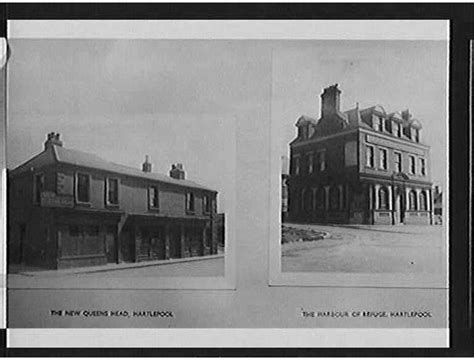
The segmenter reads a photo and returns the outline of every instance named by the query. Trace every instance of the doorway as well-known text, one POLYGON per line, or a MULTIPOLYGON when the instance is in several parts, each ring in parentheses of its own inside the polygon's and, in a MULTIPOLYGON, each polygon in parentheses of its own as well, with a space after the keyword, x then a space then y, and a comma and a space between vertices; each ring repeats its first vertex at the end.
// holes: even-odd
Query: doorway
POLYGON ((117 263, 117 247, 116 242, 117 244, 116 238, 117 240, 115 229, 116 228, 112 226, 108 226, 106 230, 105 237, 106 254, 108 263, 117 263))

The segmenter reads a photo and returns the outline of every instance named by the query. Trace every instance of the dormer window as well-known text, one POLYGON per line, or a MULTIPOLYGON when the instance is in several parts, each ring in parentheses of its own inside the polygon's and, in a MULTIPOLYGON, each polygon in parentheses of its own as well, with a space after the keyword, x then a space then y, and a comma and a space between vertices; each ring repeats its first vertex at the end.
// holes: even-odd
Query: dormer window
POLYGON ((389 133, 393 132, 392 131, 392 124, 391 120, 387 119, 384 121, 385 127, 385 131, 389 133))
POLYGON ((398 136, 396 137, 401 137, 402 127, 401 129, 401 124, 397 122, 395 122, 394 125, 395 129, 394 131, 394 135, 398 136))
POLYGON ((419 142, 419 129, 415 129, 417 128, 413 129, 414 131, 414 141, 419 142))
POLYGON ((377 120, 377 130, 383 132, 384 128, 384 122, 382 117, 378 117, 377 120))
POLYGON ((299 137, 303 139, 307 139, 308 138, 309 130, 309 125, 305 124, 306 125, 301 125, 299 128, 299 137))

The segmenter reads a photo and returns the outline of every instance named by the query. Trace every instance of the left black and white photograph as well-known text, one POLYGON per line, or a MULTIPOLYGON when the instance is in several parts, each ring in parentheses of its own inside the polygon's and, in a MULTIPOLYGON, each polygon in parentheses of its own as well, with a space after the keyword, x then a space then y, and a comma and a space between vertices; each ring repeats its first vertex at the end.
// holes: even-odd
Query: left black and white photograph
POLYGON ((142 287, 182 286, 176 278, 190 279, 225 277, 229 210, 233 205, 233 183, 235 163, 235 111, 239 97, 237 85, 244 75, 237 67, 238 51, 223 43, 180 41, 109 39, 13 39, 10 43, 11 57, 8 67, 7 89, 8 105, 7 136, 8 208, 8 287, 108 287, 115 281, 117 288, 140 282, 142 287))

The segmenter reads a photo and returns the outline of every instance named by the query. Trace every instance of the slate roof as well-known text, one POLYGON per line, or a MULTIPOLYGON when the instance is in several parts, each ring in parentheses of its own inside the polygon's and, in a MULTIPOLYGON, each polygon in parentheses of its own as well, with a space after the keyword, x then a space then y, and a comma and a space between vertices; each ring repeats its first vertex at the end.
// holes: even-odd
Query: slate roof
POLYGON ((153 180, 165 183, 215 192, 216 191, 189 180, 177 180, 166 175, 152 172, 148 173, 136 168, 130 167, 105 160, 96 155, 55 145, 53 145, 49 148, 28 161, 11 171, 12 175, 22 172, 32 166, 39 166, 44 165, 45 161, 48 162, 47 158, 53 153, 54 162, 105 171, 138 178, 153 180))

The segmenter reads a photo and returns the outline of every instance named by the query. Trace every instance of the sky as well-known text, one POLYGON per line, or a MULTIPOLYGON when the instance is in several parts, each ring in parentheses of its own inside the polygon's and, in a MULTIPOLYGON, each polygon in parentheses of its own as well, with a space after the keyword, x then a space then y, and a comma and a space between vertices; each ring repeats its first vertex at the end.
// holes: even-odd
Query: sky
POLYGON ((10 41, 11 53, 8 70, 7 167, 13 168, 42 151, 46 134, 52 131, 60 132, 65 147, 93 153, 111 161, 139 168, 146 155, 150 156, 154 171, 167 174, 172 163, 183 162, 187 178, 219 191, 219 211, 226 211, 236 172, 238 136, 246 136, 242 128, 257 121, 281 123, 283 130, 280 145, 282 155, 288 155, 288 144, 296 135, 295 123, 302 113, 319 119, 321 90, 337 82, 342 92, 341 105, 343 110, 352 108, 358 101, 362 107, 380 104, 389 112, 408 108, 423 124, 422 141, 432 146, 432 175, 435 182, 444 183, 446 151, 447 43, 442 41, 321 41, 180 40, 14 39, 10 41))
POLYGON ((283 124, 283 132, 280 142, 282 156, 288 156, 289 149, 288 144, 296 135, 295 123, 301 114, 311 116, 317 120, 320 118, 320 95, 325 87, 338 83, 341 91, 341 110, 345 111, 355 107, 357 101, 361 109, 379 104, 389 113, 409 109, 413 116, 422 122, 421 141, 431 146, 432 181, 442 186, 446 184, 446 166, 447 156, 446 143, 448 78, 447 41, 318 41, 294 43, 273 50, 272 85, 272 120, 283 124))

